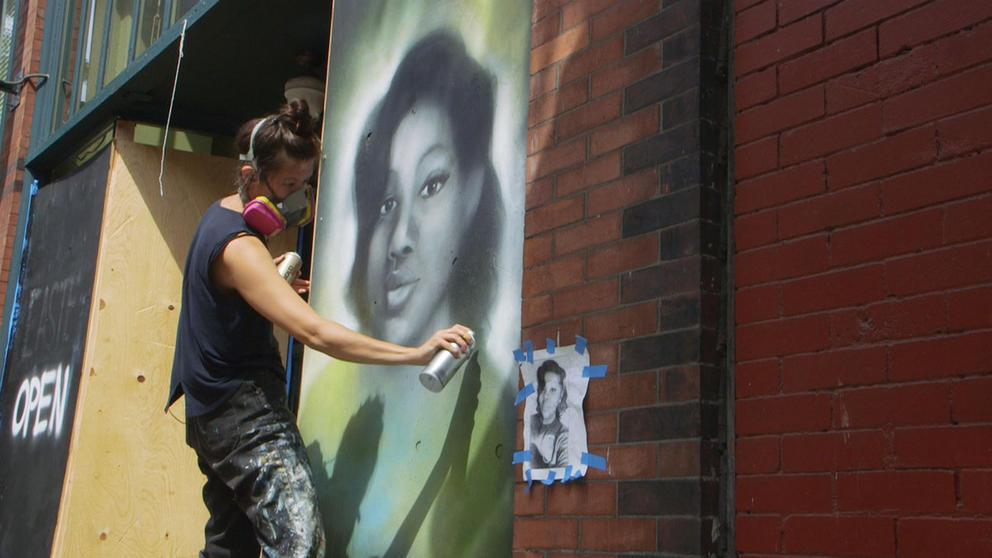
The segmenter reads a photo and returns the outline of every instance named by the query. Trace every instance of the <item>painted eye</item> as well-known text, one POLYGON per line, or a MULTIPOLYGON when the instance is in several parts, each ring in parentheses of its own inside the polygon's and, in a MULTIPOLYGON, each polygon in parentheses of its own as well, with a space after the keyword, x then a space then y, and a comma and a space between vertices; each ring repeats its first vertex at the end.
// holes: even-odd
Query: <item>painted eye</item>
POLYGON ((442 173, 440 174, 432 175, 424 184, 419 193, 421 198, 426 199, 434 196, 443 189, 450 175, 447 173, 442 173))
POLYGON ((396 208, 397 204, 396 200, 393 197, 388 198, 380 205, 379 212, 380 217, 386 216, 396 208))

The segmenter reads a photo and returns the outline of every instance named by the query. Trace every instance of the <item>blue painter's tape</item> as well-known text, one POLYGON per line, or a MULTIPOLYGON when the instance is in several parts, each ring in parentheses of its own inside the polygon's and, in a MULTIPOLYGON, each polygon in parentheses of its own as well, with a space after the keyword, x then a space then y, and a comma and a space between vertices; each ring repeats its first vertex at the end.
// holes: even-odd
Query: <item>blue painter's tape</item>
POLYGON ((527 352, 527 362, 533 363, 533 346, 532 342, 528 340, 524 342, 524 346, 527 352))
POLYGON ((587 344, 587 340, 584 337, 576 335, 576 339, 575 348, 576 352, 581 355, 584 354, 585 349, 587 344))
POLYGON ((561 483, 571 482, 580 478, 583 476, 583 472, 581 468, 570 466, 566 468, 565 477, 561 479, 561 483))
MULTIPOLYGON (((29 189, 29 196, 24 202, 23 233, 21 239, 19 269, 15 284, 15 290, 8 325, 6 343, 4 344, 3 359, 0 363, 0 385, 3 385, 8 363, 8 357, 12 340, 16 333, 20 317, 20 304, 23 278, 25 270, 24 257, 30 241, 28 235, 31 219, 31 209, 39 188, 39 182, 35 178, 29 189)), ((3 424, 3 418, 0 416, 0 424, 3 424)))
POLYGON ((522 362, 526 361, 526 355, 523 350, 519 349, 515 349, 513 352, 515 362, 522 362))
POLYGON ((556 346, 555 341, 549 338, 546 338, 546 350, 548 354, 554 354, 556 346))
POLYGON ((606 459, 600 456, 583 452, 581 455, 581 463, 590 467, 596 468, 602 470, 606 470, 606 459))
POLYGON ((535 392, 535 387, 533 383, 526 386, 518 392, 515 401, 514 406, 518 405, 526 399, 527 397, 535 392))
POLYGON ((531 452, 528 450, 524 450, 522 451, 518 451, 513 453, 513 459, 512 463, 515 464, 531 460, 531 452))
POLYGON ((530 469, 525 470, 525 476, 527 483, 528 483, 526 489, 525 487, 525 492, 529 492, 530 491, 533 484, 532 474, 530 469))
POLYGON ((607 369, 607 365, 596 365, 594 366, 587 366, 583 368, 582 376, 588 378, 598 378, 605 377, 607 369))
POLYGON ((556 477, 556 474, 554 470, 549 470, 547 478, 546 478, 540 482, 546 485, 552 485, 556 477))

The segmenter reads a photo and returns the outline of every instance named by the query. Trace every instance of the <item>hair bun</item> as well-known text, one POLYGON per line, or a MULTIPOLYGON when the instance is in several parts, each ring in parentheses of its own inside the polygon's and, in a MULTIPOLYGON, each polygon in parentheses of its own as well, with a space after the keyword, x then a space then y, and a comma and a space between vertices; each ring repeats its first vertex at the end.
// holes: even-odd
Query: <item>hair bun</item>
POLYGON ((280 107, 279 111, 264 118, 257 118, 250 120, 242 125, 236 135, 235 142, 239 154, 248 154, 251 150, 253 165, 258 172, 265 173, 277 168, 282 164, 278 158, 280 153, 285 152, 290 158, 300 161, 315 160, 320 154, 320 141, 316 131, 316 121, 310 114, 306 101, 294 100, 280 107), (266 123, 258 128, 253 141, 252 134, 257 123, 266 123))
POLYGON ((293 99, 281 107, 279 118, 280 122, 297 136, 309 136, 315 134, 315 122, 309 111, 308 103, 304 100, 300 99, 293 99))

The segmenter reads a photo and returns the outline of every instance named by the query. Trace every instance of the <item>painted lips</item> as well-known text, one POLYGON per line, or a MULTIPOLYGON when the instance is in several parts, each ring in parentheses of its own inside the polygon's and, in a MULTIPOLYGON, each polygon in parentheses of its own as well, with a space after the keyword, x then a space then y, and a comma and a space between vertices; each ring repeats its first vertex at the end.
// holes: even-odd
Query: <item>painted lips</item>
POLYGON ((419 279, 407 270, 403 269, 399 269, 391 272, 387 279, 386 285, 387 291, 386 293, 387 311, 394 312, 402 308, 411 296, 419 279))

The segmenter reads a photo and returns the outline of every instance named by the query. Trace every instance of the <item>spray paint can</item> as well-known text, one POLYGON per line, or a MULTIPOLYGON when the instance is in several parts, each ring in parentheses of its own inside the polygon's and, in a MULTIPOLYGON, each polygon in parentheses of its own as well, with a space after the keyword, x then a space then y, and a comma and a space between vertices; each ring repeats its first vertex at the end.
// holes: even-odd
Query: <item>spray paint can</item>
MULTIPOLYGON (((458 357, 446 350, 439 350, 421 372, 419 378, 422 385, 428 390, 436 393, 441 391, 464 363, 468 361, 475 352, 474 333, 469 333, 472 341, 467 352, 458 357)), ((460 350, 457 344, 452 343, 452 349, 460 350)))
POLYGON ((283 259, 277 268, 279 273, 288 283, 292 283, 300 271, 302 264, 302 258, 298 253, 291 251, 285 253, 283 259))

